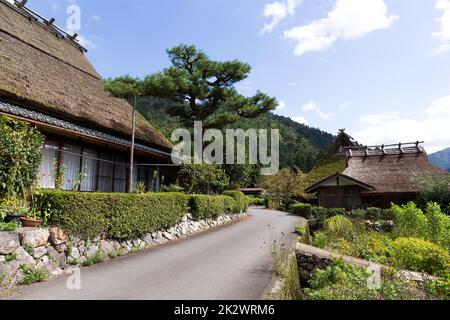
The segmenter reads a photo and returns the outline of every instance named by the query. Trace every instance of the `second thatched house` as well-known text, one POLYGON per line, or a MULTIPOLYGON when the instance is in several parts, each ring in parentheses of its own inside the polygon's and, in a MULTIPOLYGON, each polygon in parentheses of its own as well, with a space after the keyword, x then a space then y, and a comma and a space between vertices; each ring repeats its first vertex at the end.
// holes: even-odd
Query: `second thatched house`
POLYGON ((390 207, 391 203, 401 204, 415 199, 420 189, 421 180, 428 175, 446 176, 448 173, 432 164, 429 160, 425 149, 418 143, 411 143, 385 146, 361 147, 351 143, 345 149, 345 168, 322 178, 314 183, 305 190, 308 193, 317 193, 318 205, 328 208, 342 208, 351 209, 374 206, 384 208, 390 207))
POLYGON ((40 175, 40 185, 45 188, 55 188, 55 177, 64 165, 65 171, 62 189, 71 190, 75 187, 80 174, 87 175, 79 189, 83 191, 126 192, 131 178, 134 183, 141 181, 157 190, 164 176, 170 175, 171 171, 160 166, 171 162, 172 145, 166 138, 141 116, 137 116, 136 147, 137 164, 132 178, 128 176, 129 151, 131 146, 132 116, 131 106, 124 100, 111 97, 108 93, 103 90, 102 79, 85 56, 85 50, 71 37, 53 25, 53 20, 47 21, 18 2, 14 5, 4 0, 0 0, 0 114, 29 122, 38 128, 46 137, 40 175))

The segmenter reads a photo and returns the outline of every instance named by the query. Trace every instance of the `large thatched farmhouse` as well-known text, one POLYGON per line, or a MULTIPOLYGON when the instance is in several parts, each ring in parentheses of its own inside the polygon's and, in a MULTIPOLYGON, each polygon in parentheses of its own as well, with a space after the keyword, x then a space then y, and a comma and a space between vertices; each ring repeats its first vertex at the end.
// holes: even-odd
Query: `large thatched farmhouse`
POLYGON ((415 199, 420 189, 421 179, 428 175, 447 175, 448 173, 432 164, 429 160, 426 152, 419 142, 406 144, 386 145, 368 147, 357 146, 353 139, 342 130, 341 130, 330 152, 313 171, 313 175, 318 172, 322 174, 313 184, 306 189, 306 193, 316 193, 319 205, 326 208, 340 207, 350 209, 372 206, 385 208, 390 207, 391 203, 404 203, 415 199), (323 167, 324 171, 336 169, 335 171, 324 174, 323 167), (331 167, 330 163, 335 163, 331 167), (340 163, 345 163, 341 167, 340 163))
MULTIPOLYGON (((40 185, 46 188, 55 188, 55 163, 63 163, 66 169, 64 182, 62 188, 69 191, 73 188, 81 172, 88 175, 81 185, 81 191, 127 192, 129 178, 127 168, 129 161, 129 155, 132 126, 132 108, 126 101, 112 97, 103 90, 102 79, 85 56, 85 50, 71 37, 54 26, 51 21, 47 21, 24 7, 12 5, 4 0, 0 0, 0 114, 32 123, 47 137, 43 150, 43 161, 41 166, 40 185)), ((170 170, 147 164, 165 164, 170 162, 171 143, 142 117, 138 114, 137 121, 136 141, 137 165, 133 182, 142 181, 158 189, 163 175, 170 170)))

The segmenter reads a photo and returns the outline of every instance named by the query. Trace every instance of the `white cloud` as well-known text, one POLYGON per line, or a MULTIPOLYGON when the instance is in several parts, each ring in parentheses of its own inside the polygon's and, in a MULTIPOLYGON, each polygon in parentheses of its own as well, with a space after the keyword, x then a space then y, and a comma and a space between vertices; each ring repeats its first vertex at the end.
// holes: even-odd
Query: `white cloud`
POLYGON ((275 110, 280 111, 287 109, 286 108, 286 103, 283 101, 279 101, 279 103, 277 109, 275 110))
POLYGON ((103 19, 101 17, 97 15, 93 15, 92 19, 96 21, 100 21, 103 19))
POLYGON ((430 55, 438 55, 447 51, 450 49, 450 0, 438 0, 435 5, 435 9, 439 11, 443 11, 442 16, 436 20, 440 22, 440 31, 432 34, 432 36, 440 41, 440 44, 436 48, 429 52, 430 55))
POLYGON ((315 51, 322 51, 330 48, 337 40, 349 40, 358 38, 368 33, 373 31, 390 27, 399 17, 395 15, 389 15, 387 6, 383 0, 337 0, 334 9, 328 13, 327 17, 322 19, 313 21, 308 24, 293 28, 284 32, 284 37, 296 43, 295 54, 301 56, 308 52, 315 51))
POLYGON ((97 45, 93 41, 88 39, 84 37, 79 35, 77 39, 78 40, 80 45, 89 50, 97 48, 97 45))
POLYGON ((431 153, 450 147, 450 131, 448 127, 450 123, 450 96, 436 100, 417 117, 402 117, 400 113, 391 113, 365 116, 360 118, 360 124, 364 125, 364 129, 354 134, 355 138, 362 143, 370 145, 395 143, 402 142, 411 142, 419 140, 424 140, 427 151, 431 153))
POLYGON ((329 120, 333 115, 333 113, 329 113, 322 111, 322 108, 313 101, 309 101, 311 102, 306 103, 302 108, 303 111, 308 112, 313 112, 318 116, 324 120, 329 120))
POLYGON ((267 33, 271 33, 276 26, 289 16, 293 16, 296 12, 296 8, 302 4, 302 0, 285 0, 281 1, 277 1, 265 5, 263 14, 267 18, 271 18, 271 22, 266 24, 261 31, 261 36, 267 33))
POLYGON ((352 106, 354 104, 351 102, 345 102, 341 104, 337 107, 342 110, 346 110, 352 106))
POLYGON ((306 119, 304 117, 300 116, 295 116, 297 117, 291 117, 292 120, 296 122, 301 124, 308 125, 308 123, 306 119))

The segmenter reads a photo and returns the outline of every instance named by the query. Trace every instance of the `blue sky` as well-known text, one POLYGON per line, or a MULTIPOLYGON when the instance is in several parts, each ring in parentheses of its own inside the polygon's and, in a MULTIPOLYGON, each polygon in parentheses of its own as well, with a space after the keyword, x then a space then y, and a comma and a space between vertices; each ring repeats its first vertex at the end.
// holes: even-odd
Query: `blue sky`
POLYGON ((407 142, 419 139, 426 141, 428 151, 432 152, 450 146, 450 0, 185 0, 95 0, 30 0, 28 6, 48 17, 55 17, 58 25, 65 27, 69 15, 66 10, 70 5, 77 4, 81 10, 81 34, 90 59, 98 71, 106 78, 126 74, 142 76, 161 70, 169 64, 165 49, 181 43, 195 44, 213 58, 223 60, 238 59, 249 63, 253 68, 251 76, 237 87, 242 93, 249 96, 258 89, 278 98, 281 107, 275 112, 333 133, 343 127, 362 143, 369 144, 407 142))

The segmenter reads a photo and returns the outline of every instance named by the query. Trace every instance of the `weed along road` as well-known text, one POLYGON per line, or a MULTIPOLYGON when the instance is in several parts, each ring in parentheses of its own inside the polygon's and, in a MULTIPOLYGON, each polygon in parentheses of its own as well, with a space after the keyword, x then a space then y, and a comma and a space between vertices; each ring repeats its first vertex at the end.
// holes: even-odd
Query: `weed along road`
POLYGON ((302 222, 301 218, 274 211, 259 209, 250 209, 248 218, 240 222, 184 240, 86 268, 82 268, 80 274, 80 289, 68 289, 67 282, 71 288, 76 287, 75 273, 71 275, 65 274, 44 283, 35 284, 31 286, 15 288, 9 299, 132 299, 227 299, 262 299, 272 284, 273 276, 273 259, 271 255, 271 249, 275 239, 279 244, 282 240, 288 247, 296 237, 293 232, 296 225, 302 222))

